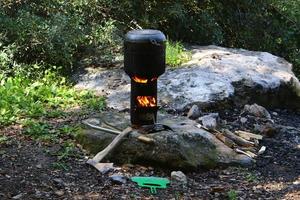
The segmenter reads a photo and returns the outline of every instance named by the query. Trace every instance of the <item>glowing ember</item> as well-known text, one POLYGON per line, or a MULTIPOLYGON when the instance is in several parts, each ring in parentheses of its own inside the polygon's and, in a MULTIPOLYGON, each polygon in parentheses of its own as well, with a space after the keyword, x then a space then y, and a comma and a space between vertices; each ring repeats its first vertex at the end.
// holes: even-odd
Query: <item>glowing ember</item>
POLYGON ((148 80, 146 79, 135 76, 132 77, 132 78, 135 82, 140 83, 144 83, 144 84, 148 82, 148 80))
POLYGON ((137 99, 139 106, 144 107, 156 107, 156 101, 155 97, 149 96, 137 96, 137 99))
POLYGON ((151 79, 151 82, 157 80, 157 77, 155 77, 151 79))

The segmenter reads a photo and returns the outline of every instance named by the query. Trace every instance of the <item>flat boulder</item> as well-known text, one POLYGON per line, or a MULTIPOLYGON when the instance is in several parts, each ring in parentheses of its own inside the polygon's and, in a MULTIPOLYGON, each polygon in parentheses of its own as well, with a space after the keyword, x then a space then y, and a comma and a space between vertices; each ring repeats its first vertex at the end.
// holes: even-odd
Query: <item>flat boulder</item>
MULTIPOLYGON (((203 105, 236 105, 241 106, 248 104, 257 103, 264 106, 271 107, 300 108, 300 83, 292 71, 292 65, 283 59, 266 52, 262 52, 250 51, 242 49, 234 49, 215 46, 191 46, 192 59, 183 65, 172 69, 168 68, 164 74, 158 78, 158 99, 160 105, 173 110, 187 110, 194 104, 200 105, 202 110, 203 105)), ((107 96, 107 102, 108 106, 115 109, 122 110, 129 108, 130 84, 130 80, 123 70, 118 68, 106 70, 98 70, 77 76, 78 82, 76 87, 80 89, 92 89, 99 93, 107 96)))
MULTIPOLYGON (((160 113, 158 116, 158 121, 168 127, 154 131, 142 129, 135 130, 116 147, 105 159, 118 163, 126 163, 149 164, 155 166, 166 167, 169 169, 196 169, 200 167, 211 168, 218 166, 238 165, 247 166, 253 163, 252 159, 242 154, 238 154, 232 149, 228 147, 220 141, 212 134, 202 129, 196 127, 197 123, 185 117, 175 116, 160 113)), ((113 139, 116 135, 92 129, 83 125, 77 139, 81 145, 92 153, 96 153, 104 149, 113 139)), ((98 126, 122 130, 130 125, 129 114, 125 112, 110 111, 99 114, 94 117, 99 120, 98 126)), ((93 118, 85 120, 88 122, 96 122, 93 118)))

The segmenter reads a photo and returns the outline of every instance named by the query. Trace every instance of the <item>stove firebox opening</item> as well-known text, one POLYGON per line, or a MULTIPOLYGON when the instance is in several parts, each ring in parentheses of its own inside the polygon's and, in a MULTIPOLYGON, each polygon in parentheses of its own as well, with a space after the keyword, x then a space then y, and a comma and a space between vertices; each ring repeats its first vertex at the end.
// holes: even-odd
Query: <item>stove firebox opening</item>
POLYGON ((136 30, 130 31, 126 34, 124 44, 124 68, 126 73, 130 76, 131 80, 130 114, 132 125, 147 125, 156 123, 158 106, 157 105, 157 80, 159 76, 165 72, 165 46, 166 38, 164 34, 157 30, 148 30, 136 30))

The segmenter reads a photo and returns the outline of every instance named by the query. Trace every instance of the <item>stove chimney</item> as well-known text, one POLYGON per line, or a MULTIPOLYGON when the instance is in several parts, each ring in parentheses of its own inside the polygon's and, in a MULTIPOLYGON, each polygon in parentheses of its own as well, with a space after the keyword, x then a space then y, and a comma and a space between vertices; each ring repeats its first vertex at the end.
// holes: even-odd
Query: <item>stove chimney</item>
POLYGON ((165 72, 165 47, 166 38, 162 31, 146 29, 144 30, 136 30, 130 31, 126 34, 124 42, 124 69, 131 79, 131 94, 130 109, 131 123, 134 125, 147 125, 156 123, 157 113, 158 108, 157 105, 157 78, 165 72))

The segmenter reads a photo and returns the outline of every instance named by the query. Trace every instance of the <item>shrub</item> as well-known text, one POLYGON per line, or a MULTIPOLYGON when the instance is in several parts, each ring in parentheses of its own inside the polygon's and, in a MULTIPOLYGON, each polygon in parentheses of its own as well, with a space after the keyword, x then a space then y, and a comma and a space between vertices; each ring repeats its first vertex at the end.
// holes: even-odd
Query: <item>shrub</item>
POLYGON ((116 2, 111 0, 71 0, 67 1, 57 0, 46 0, 42 1, 32 0, 13 1, 9 0, 1 0, 0 5, 0 35, 4 36, 2 42, 2 47, 14 46, 13 57, 20 63, 34 64, 43 63, 46 68, 53 65, 62 66, 67 72, 78 64, 92 65, 96 66, 103 65, 110 65, 120 55, 122 43, 120 35, 133 28, 148 28, 161 29, 172 41, 180 41, 204 45, 213 44, 237 48, 244 48, 252 50, 267 51, 282 57, 293 63, 295 72, 300 76, 300 49, 300 16, 300 5, 297 0, 234 0, 222 1, 166 0, 162 1, 142 0, 131 1, 125 0, 116 2))
POLYGON ((0 32, 6 36, 3 42, 5 46, 13 44, 16 48, 13 54, 14 59, 18 62, 30 64, 37 63, 44 63, 46 70, 50 65, 62 66, 65 71, 71 71, 74 65, 84 59, 86 64, 92 64, 91 59, 95 65, 105 64, 113 61, 115 56, 120 50, 118 41, 118 35, 115 33, 116 29, 113 20, 101 18, 102 13, 91 5, 96 4, 97 0, 91 1, 84 0, 80 1, 75 0, 66 2, 58 0, 50 1, 43 1, 38 3, 34 0, 28 0, 13 2, 14 1, 5 0, 0 8, 0 32))
POLYGON ((191 53, 185 50, 183 46, 180 42, 175 42, 167 41, 166 46, 166 64, 172 67, 176 67, 190 60, 191 58, 191 53))

